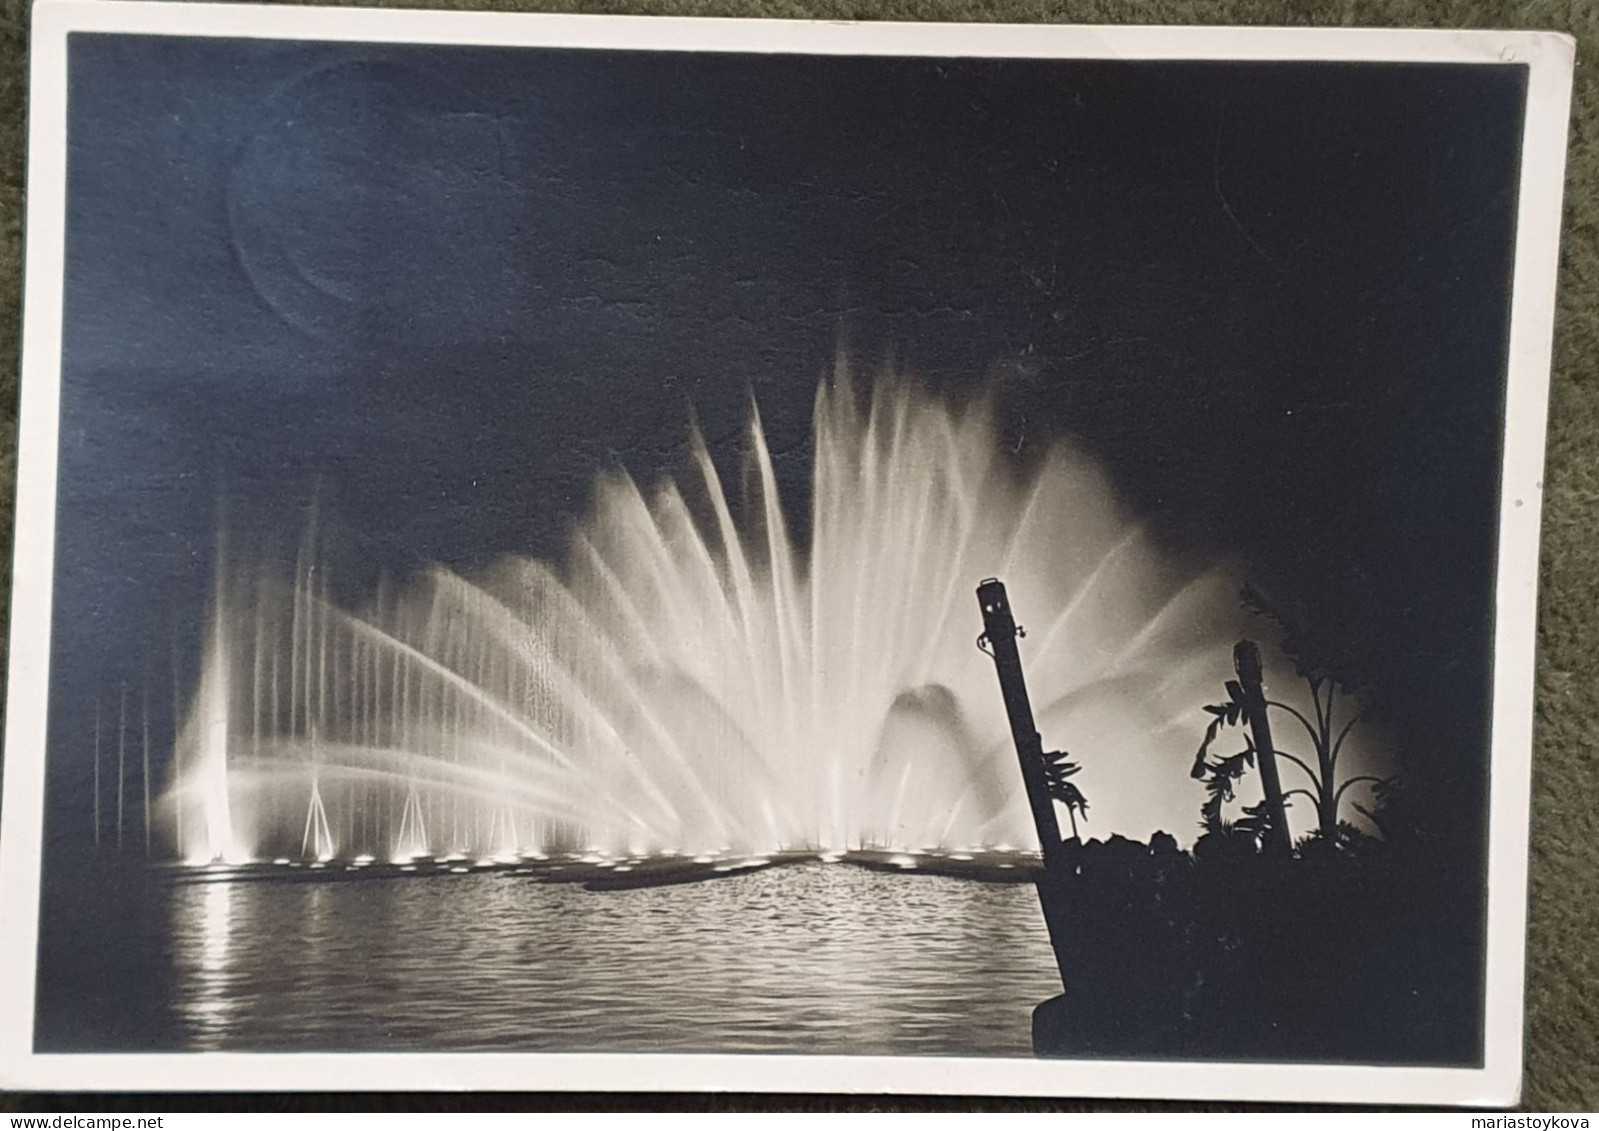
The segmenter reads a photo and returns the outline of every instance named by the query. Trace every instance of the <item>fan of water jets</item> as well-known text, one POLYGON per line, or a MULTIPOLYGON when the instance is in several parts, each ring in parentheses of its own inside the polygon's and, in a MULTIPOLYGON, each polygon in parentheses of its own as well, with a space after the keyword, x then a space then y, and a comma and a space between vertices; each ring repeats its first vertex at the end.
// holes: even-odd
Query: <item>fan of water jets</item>
POLYGON ((1144 836, 1161 827, 1183 835, 1194 826, 1195 796, 1187 775, 1199 706, 1213 698, 1239 625, 1236 580, 1225 571, 1185 572, 1119 509, 1100 471, 1064 443, 1024 467, 1001 442, 984 403, 957 410, 904 379, 884 377, 862 396, 842 371, 817 391, 810 546, 793 544, 758 414, 752 409, 746 444, 752 497, 731 501, 696 428, 685 473, 645 491, 624 473, 607 474, 563 565, 515 557, 472 579, 440 569, 359 612, 334 607, 310 547, 291 580, 219 574, 204 670, 179 738, 177 802, 185 857, 500 855, 574 849, 635 853, 1035 844, 992 665, 973 645, 981 626, 973 592, 980 578, 1002 576, 1026 628, 1023 656, 1045 746, 1071 749, 1092 807, 1089 831, 1144 836))

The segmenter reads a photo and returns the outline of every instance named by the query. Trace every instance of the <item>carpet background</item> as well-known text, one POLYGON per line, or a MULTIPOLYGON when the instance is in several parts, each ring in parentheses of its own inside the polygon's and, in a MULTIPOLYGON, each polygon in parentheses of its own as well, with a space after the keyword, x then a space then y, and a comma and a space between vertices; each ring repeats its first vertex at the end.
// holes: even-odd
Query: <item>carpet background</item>
MULTIPOLYGON (((1528 1022, 1524 1108, 1533 1112, 1599 1110, 1599 675, 1599 357, 1599 107, 1599 73, 1582 58, 1599 40, 1599 5, 1592 0, 1113 0, 619 0, 610 3, 539 0, 412 0, 388 6, 698 16, 1010 22, 1530 28, 1566 31, 1579 40, 1566 193, 1543 522, 1527 998, 1528 1022)), ((9 563, 15 472, 16 382, 20 312, 28 11, 27 0, 0 0, 0 552, 9 563)), ((371 1109, 573 1106, 603 1110, 1077 1110, 1126 1106, 1077 1102, 891 1098, 622 1095, 583 1097, 277 1098, 196 1100, 196 1106, 261 1107, 278 1110, 371 1109)), ((0 1108, 11 1110, 180 1110, 191 1105, 178 1098, 38 1097, 0 1096, 0 1108)), ((0 581, 0 600, 9 608, 9 570, 0 581)))

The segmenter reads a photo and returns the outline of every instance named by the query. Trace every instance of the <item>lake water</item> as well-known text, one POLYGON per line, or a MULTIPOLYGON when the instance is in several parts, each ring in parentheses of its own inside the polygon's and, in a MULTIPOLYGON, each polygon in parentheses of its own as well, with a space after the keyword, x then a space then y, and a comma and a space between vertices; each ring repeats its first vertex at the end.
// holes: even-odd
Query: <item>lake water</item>
POLYGON ((199 1049, 637 1051, 1030 1056, 1030 1011, 1061 988, 1032 885, 992 884, 924 875, 893 875, 837 864, 804 864, 702 883, 601 893, 500 872, 350 883, 212 883, 175 886, 170 901, 171 1003, 180 1045, 199 1049))

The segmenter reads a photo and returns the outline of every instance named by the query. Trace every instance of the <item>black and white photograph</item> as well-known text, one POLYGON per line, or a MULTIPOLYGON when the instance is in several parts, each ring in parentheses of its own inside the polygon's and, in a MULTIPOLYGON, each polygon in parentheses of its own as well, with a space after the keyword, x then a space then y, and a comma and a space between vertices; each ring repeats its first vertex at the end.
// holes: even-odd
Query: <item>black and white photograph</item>
POLYGON ((353 1087, 415 1071, 417 1086, 803 1089, 1452 1103, 1512 1102, 1519 1087, 1537 533, 1571 43, 1560 35, 920 26, 321 10, 41 0, 36 9, 18 533, 0 873, 6 1082, 66 1088, 87 1063, 133 1087, 353 1087))

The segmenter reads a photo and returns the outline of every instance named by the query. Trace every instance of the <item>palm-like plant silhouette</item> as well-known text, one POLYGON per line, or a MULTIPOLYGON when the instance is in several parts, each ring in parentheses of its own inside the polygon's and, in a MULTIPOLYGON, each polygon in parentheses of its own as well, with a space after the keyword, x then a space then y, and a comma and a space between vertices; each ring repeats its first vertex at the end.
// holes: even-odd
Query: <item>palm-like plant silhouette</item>
MULTIPOLYGON (((1339 820, 1338 813, 1345 793, 1360 782, 1381 785, 1388 780, 1372 775, 1359 775, 1339 780, 1336 769, 1347 738, 1362 716, 1358 710, 1350 712, 1340 726, 1337 721, 1340 692, 1338 682, 1320 674, 1303 674, 1313 703, 1310 715, 1289 704, 1273 699, 1264 700, 1267 708, 1291 715, 1302 727, 1312 743, 1315 764, 1273 742, 1273 754, 1297 767, 1309 781, 1309 786, 1284 791, 1281 798, 1286 805, 1294 796, 1303 796, 1317 808, 1317 837, 1327 844, 1341 844, 1346 823, 1339 820)), ((1246 733, 1246 749, 1238 755, 1212 762, 1206 760, 1210 748, 1224 730, 1247 720, 1245 693, 1238 680, 1227 680, 1228 702, 1204 706, 1212 717, 1193 764, 1192 777, 1206 780, 1211 795, 1202 809, 1203 825, 1210 831, 1265 832, 1269 818, 1266 813, 1246 809, 1246 818, 1230 828, 1221 820, 1221 804, 1233 797, 1233 783, 1242 776, 1245 766, 1254 766, 1257 751, 1246 733)))
POLYGON ((1246 749, 1240 753, 1211 762, 1197 761, 1194 776, 1206 780, 1207 799, 1201 808, 1202 826, 1206 831, 1220 834, 1231 831, 1231 825, 1223 817, 1223 806, 1235 797, 1235 784, 1254 763, 1255 751, 1252 743, 1246 739, 1246 749))
POLYGON ((1080 812, 1086 821, 1088 804, 1080 789, 1068 779, 1080 771, 1080 767, 1070 760, 1066 751, 1044 753, 1045 779, 1050 796, 1065 805, 1071 825, 1074 840, 1080 839, 1077 824, 1077 816, 1080 812))

